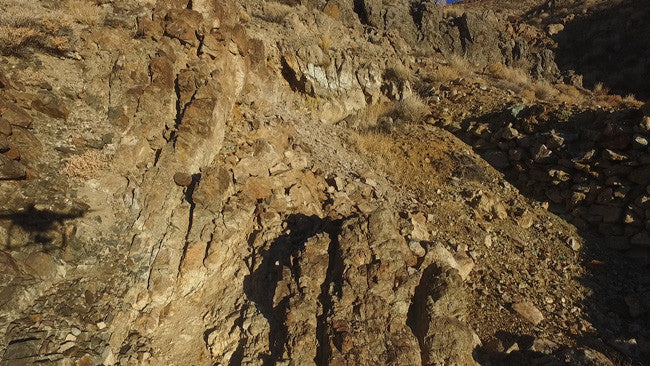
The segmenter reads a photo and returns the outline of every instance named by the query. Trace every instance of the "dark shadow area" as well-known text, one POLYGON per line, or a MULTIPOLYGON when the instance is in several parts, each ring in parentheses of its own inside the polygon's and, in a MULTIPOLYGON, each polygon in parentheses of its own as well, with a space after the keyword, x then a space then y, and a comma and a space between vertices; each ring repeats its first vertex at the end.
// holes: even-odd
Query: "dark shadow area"
POLYGON ((587 16, 577 16, 575 20, 567 23, 563 31, 553 37, 558 44, 556 62, 562 71, 571 70, 584 76, 584 87, 593 88, 598 81, 617 94, 626 95, 631 93, 640 98, 650 98, 650 84, 648 80, 650 76, 650 1, 627 1, 620 5, 614 5, 604 10, 599 10, 587 16))
MULTIPOLYGON (((407 325, 416 337, 420 346, 420 350, 424 348, 425 337, 427 336, 428 329, 431 318, 428 309, 429 303, 438 300, 437 287, 441 286, 436 280, 441 274, 443 270, 434 264, 429 266, 423 271, 420 283, 416 286, 409 310, 407 314, 407 325)), ((424 357, 424 353, 421 353, 422 365, 426 364, 424 357)))
MULTIPOLYGON (((539 202, 548 202, 550 211, 576 226, 584 242, 578 253, 587 272, 579 281, 589 290, 588 296, 583 302, 585 317, 594 328, 574 332, 578 347, 588 347, 604 354, 617 364, 642 365, 650 360, 650 238, 648 223, 650 219, 650 151, 647 145, 648 136, 638 139, 642 135, 637 127, 643 115, 637 109, 622 109, 617 111, 557 109, 548 110, 542 104, 528 107, 513 105, 501 111, 466 120, 461 124, 461 128, 452 132, 467 143, 492 166, 503 173, 507 180, 524 195, 539 202)), ((542 354, 527 354, 520 352, 502 359, 503 364, 527 364, 518 357, 542 358, 542 354)), ((573 354, 574 350, 565 350, 567 359, 582 356, 573 354)), ((489 355, 490 350, 478 350, 489 355)))
POLYGON ((4 220, 9 221, 7 237, 6 248, 11 249, 16 246, 12 241, 12 234, 16 227, 21 229, 30 235, 30 240, 42 245, 47 249, 55 240, 54 236, 58 233, 61 238, 61 248, 65 248, 68 240, 68 234, 65 228, 65 222, 84 216, 89 211, 89 207, 85 205, 81 205, 72 208, 66 212, 58 212, 45 209, 38 209, 33 204, 22 210, 0 212, 0 221, 4 220))
MULTIPOLYGON (((285 298, 277 304, 273 303, 278 282, 282 279, 283 268, 288 268, 292 273, 292 278, 296 279, 300 278, 300 266, 298 258, 300 252, 304 251, 306 241, 318 233, 327 233, 331 239, 329 250, 330 254, 330 261, 326 279, 323 285, 325 291, 318 299, 323 305, 323 317, 318 319, 318 325, 317 334, 320 340, 327 336, 327 315, 331 310, 331 301, 327 291, 331 282, 336 283, 335 277, 339 276, 343 266, 331 262, 341 257, 330 252, 337 251, 337 239, 341 224, 340 220, 333 221, 315 216, 308 216, 300 214, 289 215, 285 221, 286 225, 285 234, 277 238, 265 249, 258 255, 262 258, 262 263, 249 275, 244 280, 244 291, 247 296, 267 320, 270 326, 269 347, 270 354, 260 355, 265 365, 273 365, 282 359, 288 337, 285 320, 289 297, 285 298)), ((318 355, 324 359, 329 358, 329 351, 319 346, 318 355)))

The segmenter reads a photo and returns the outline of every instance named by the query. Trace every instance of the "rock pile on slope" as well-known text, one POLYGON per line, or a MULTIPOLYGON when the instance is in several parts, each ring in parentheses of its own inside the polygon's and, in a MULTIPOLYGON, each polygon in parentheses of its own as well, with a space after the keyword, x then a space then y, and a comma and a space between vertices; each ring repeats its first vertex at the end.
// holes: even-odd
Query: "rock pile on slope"
POLYGON ((494 166, 506 172, 518 187, 543 201, 549 201, 554 211, 562 213, 579 228, 590 227, 605 237, 612 249, 625 251, 635 248, 630 254, 646 262, 650 241, 650 218, 649 214, 650 160, 648 141, 650 134, 645 125, 647 118, 637 109, 616 112, 598 111, 547 111, 543 104, 524 108, 513 107, 499 114, 493 115, 480 122, 468 122, 464 129, 466 138, 494 166))

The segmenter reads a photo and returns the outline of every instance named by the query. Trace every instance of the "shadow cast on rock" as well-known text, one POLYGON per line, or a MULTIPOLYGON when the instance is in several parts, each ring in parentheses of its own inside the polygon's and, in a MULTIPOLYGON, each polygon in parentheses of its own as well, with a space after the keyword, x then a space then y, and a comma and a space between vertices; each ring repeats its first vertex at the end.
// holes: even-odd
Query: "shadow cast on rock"
POLYGON ((650 247, 647 223, 650 205, 644 197, 648 196, 647 188, 650 184, 650 155, 646 146, 640 146, 634 138, 638 133, 637 124, 641 116, 638 110, 628 109, 613 111, 546 110, 541 104, 528 107, 516 106, 462 122, 460 130, 451 131, 467 143, 524 195, 538 202, 548 202, 550 211, 576 226, 584 244, 575 249, 587 273, 579 280, 587 289, 587 297, 582 303, 586 319, 591 325, 571 332, 578 345, 595 349, 622 363, 637 364, 649 358, 650 318, 650 247))
POLYGON ((556 61, 561 70, 572 70, 584 76, 585 87, 593 88, 597 82, 601 82, 617 94, 625 95, 632 93, 639 97, 646 98, 650 97, 650 85, 647 81, 650 76, 650 3, 646 1, 627 1, 622 4, 612 5, 607 9, 598 11, 586 17, 578 17, 573 21, 566 23, 563 31, 553 37, 558 45, 556 61))
POLYGON ((12 240, 13 232, 17 228, 29 234, 31 240, 46 247, 51 246, 55 240, 54 236, 58 234, 61 238, 60 248, 65 248, 70 235, 67 231, 65 225, 67 221, 82 217, 88 212, 89 208, 83 204, 78 207, 74 207, 64 212, 60 212, 38 208, 34 205, 30 205, 23 210, 7 211, 0 212, 0 221, 4 220, 8 221, 8 226, 5 247, 8 249, 19 247, 12 240))
MULTIPOLYGON (((253 302, 258 310, 269 323, 269 354, 262 355, 264 364, 274 364, 282 359, 287 342, 288 332, 285 324, 286 320, 286 311, 289 305, 289 297, 285 297, 276 303, 276 293, 278 284, 283 278, 283 271, 290 270, 292 278, 296 281, 300 278, 299 252, 304 251, 306 242, 315 235, 323 232, 329 235, 331 242, 328 252, 329 260, 327 276, 323 285, 323 291, 317 300, 323 305, 323 314, 318 320, 317 336, 319 340, 326 338, 326 318, 331 306, 328 291, 330 284, 334 284, 335 289, 341 285, 336 279, 343 267, 337 261, 341 257, 336 255, 338 239, 338 234, 340 230, 341 220, 334 221, 313 216, 308 216, 300 214, 292 214, 285 221, 286 225, 285 234, 278 237, 265 249, 258 255, 263 259, 261 263, 257 266, 253 264, 254 271, 244 279, 244 291, 249 300, 253 302)), ((317 354, 317 359, 327 359, 329 352, 320 344, 317 354)))

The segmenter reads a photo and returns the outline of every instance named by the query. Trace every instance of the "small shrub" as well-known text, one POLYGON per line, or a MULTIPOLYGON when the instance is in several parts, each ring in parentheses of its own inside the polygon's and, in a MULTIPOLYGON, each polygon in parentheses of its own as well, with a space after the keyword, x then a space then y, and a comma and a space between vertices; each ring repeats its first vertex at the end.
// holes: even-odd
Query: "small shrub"
POLYGON ((69 50, 71 45, 72 31, 63 14, 47 14, 44 18, 42 10, 25 6, 13 5, 6 8, 4 12, 0 12, 0 52, 8 55, 27 56, 35 50, 59 54, 69 50))
POLYGON ((86 180, 96 177, 102 169, 106 167, 108 163, 106 157, 96 150, 88 150, 80 155, 75 155, 70 158, 63 169, 59 172, 69 177, 86 180))
POLYGON ((387 68, 385 73, 388 78, 393 78, 393 79, 401 82, 408 81, 412 81, 413 77, 412 73, 410 69, 400 62, 394 62, 391 66, 387 68))
POLYGON ((348 127, 358 130, 364 131, 374 129, 378 124, 379 117, 389 114, 392 109, 391 104, 385 101, 381 101, 374 104, 369 104, 364 110, 360 111, 355 115, 347 118, 348 127))
POLYGON ((549 83, 544 81, 538 81, 534 83, 534 89, 535 95, 538 99, 545 100, 550 100, 558 94, 557 90, 549 83))
POLYGON ((596 83, 593 89, 593 93, 596 95, 600 96, 604 96, 609 94, 609 88, 605 87, 603 83, 601 82, 597 82, 599 83, 596 83))
POLYGON ((531 83, 530 77, 522 70, 518 69, 511 68, 499 63, 495 63, 487 67, 486 71, 494 77, 499 79, 508 81, 521 87, 531 83))
POLYGON ((473 73, 473 68, 467 60, 458 55, 452 55, 447 59, 436 65, 434 69, 426 72, 424 76, 432 81, 441 82, 445 82, 458 79, 462 77, 467 77, 473 73))
POLYGON ((429 107, 423 100, 423 99, 416 94, 410 94, 397 103, 395 113, 396 117, 407 123, 419 123, 424 122, 425 118, 432 112, 429 107))
POLYGON ((92 1, 88 0, 68 0, 66 3, 66 9, 65 11, 75 22, 91 26, 98 25, 103 19, 102 9, 92 1))
POLYGON ((428 75, 433 81, 441 82, 445 82, 457 79, 461 77, 460 72, 456 69, 450 66, 444 65, 440 65, 428 75))
POLYGON ((461 76, 466 77, 473 73, 474 69, 467 59, 457 54, 454 54, 449 57, 448 62, 450 67, 451 67, 459 72, 461 76))

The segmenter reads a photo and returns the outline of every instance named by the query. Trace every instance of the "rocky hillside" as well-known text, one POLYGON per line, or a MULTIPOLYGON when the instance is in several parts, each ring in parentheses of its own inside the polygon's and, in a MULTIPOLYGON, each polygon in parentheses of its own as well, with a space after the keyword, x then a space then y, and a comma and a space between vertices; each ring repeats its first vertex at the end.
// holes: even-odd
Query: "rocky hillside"
POLYGON ((384 0, 135 0, 0 0, 0 323, 0 365, 52 364, 57 365, 502 365, 642 365, 650 356, 650 109, 631 95, 646 96, 643 83, 616 84, 644 67, 638 56, 644 38, 607 37, 590 55, 578 56, 592 36, 573 37, 584 28, 625 30, 647 25, 642 6, 631 0, 612 7, 598 1, 463 2, 443 7, 432 1, 384 0), (622 61, 595 62, 614 43, 622 61), (617 62, 620 78, 606 69, 617 62), (607 87, 626 95, 608 94, 607 87))

